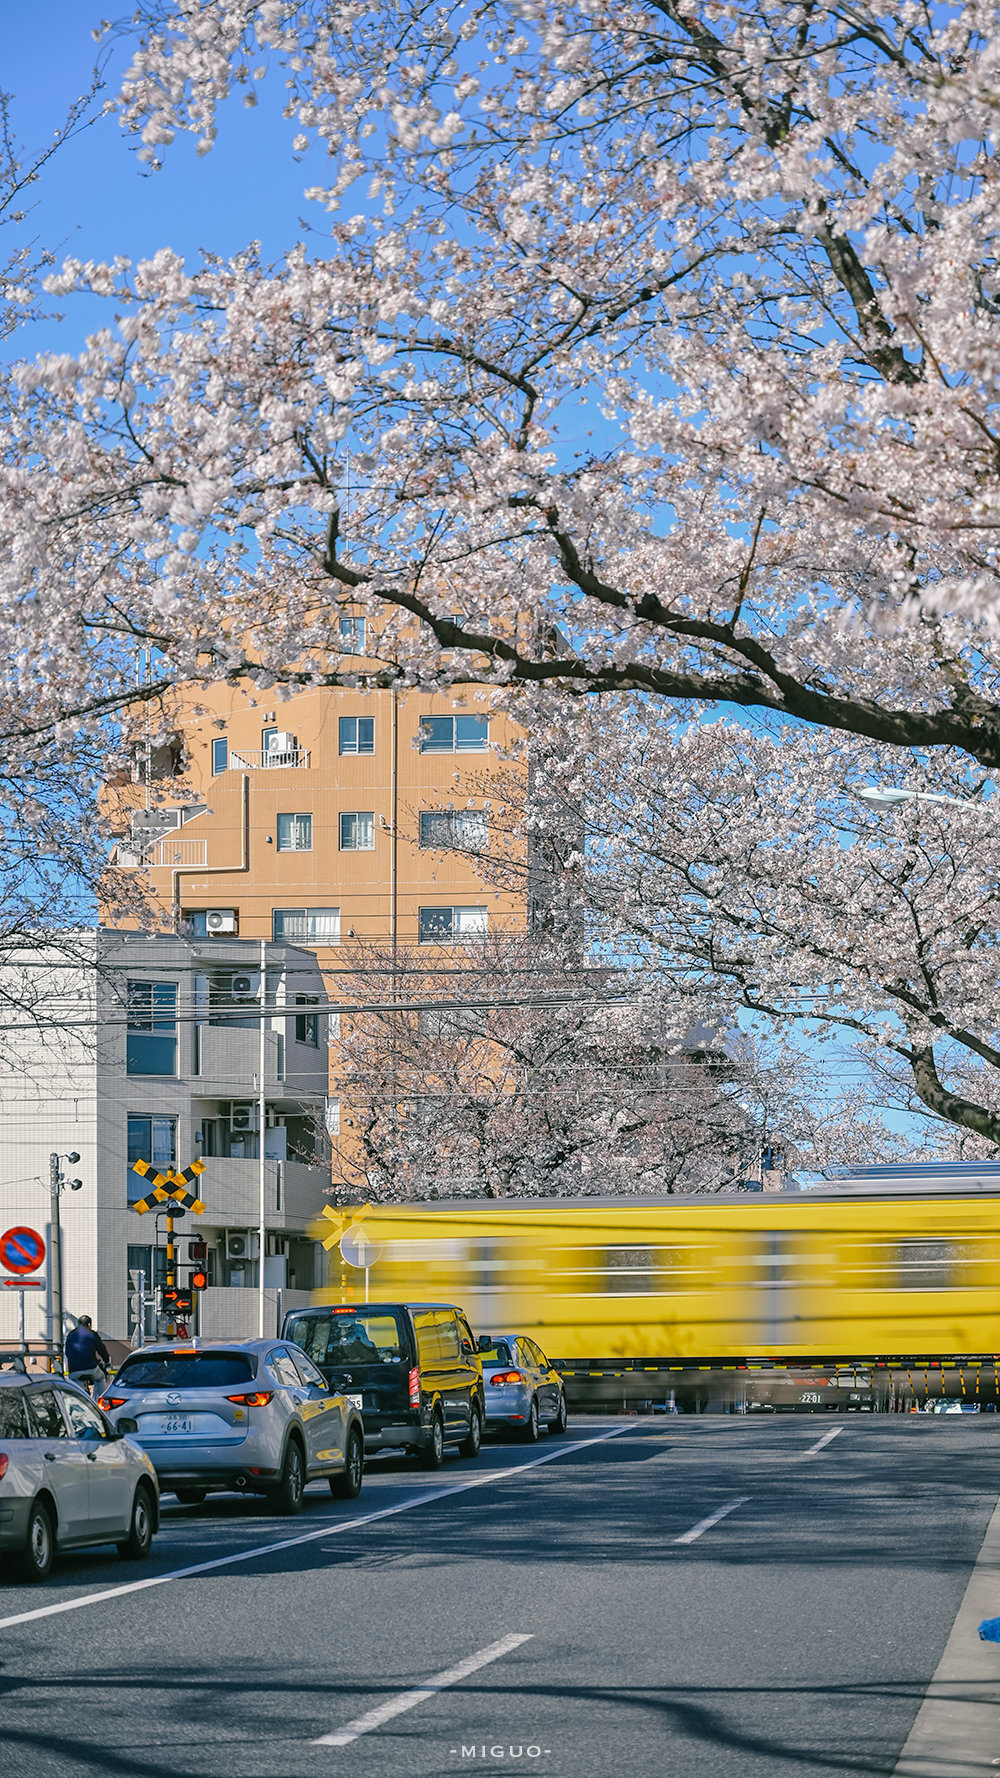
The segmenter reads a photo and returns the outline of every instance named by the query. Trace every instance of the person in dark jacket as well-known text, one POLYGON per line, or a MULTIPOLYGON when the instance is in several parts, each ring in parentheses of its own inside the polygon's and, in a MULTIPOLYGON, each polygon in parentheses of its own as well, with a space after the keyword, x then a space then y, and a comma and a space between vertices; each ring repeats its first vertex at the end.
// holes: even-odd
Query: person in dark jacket
POLYGON ((65 1343, 65 1358, 69 1379, 87 1390, 92 1383, 99 1393, 106 1380, 106 1370, 110 1363, 110 1357, 99 1335, 93 1330, 91 1318, 83 1315, 67 1337, 65 1343))

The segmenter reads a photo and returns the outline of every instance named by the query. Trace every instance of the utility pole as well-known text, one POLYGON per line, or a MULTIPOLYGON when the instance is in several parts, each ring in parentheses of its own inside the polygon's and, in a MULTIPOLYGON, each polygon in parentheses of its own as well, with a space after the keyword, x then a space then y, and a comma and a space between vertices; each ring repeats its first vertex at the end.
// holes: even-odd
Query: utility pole
MULTIPOLYGON (((60 1198, 66 1183, 59 1164, 64 1158, 74 1165, 80 1161, 80 1154, 73 1151, 64 1155, 57 1152, 50 1153, 49 1173, 51 1246, 54 1363, 60 1372, 64 1372, 63 1345, 63 1278, 60 1198)), ((70 1182, 72 1190, 80 1189, 83 1181, 76 1179, 70 1182)))
POLYGON ((260 1008, 258 1058, 258 1181, 259 1189, 258 1266, 258 1338, 265 1338, 265 1306, 264 1277, 266 1238, 266 1202, 265 1198, 266 1176, 265 1149, 266 1117, 266 1093, 265 1080, 266 1046, 265 1016, 266 1000, 266 941, 263 937, 260 941, 260 974, 259 997, 260 1008))

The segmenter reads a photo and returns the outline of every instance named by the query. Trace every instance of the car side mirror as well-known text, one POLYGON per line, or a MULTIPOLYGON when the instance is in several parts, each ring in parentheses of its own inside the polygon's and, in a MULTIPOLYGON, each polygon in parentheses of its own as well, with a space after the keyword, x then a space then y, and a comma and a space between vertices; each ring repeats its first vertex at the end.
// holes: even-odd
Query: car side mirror
POLYGON ((480 1352, 488 1351, 492 1343, 489 1335, 485 1334, 478 1337, 477 1348, 480 1352))
POLYGON ((474 1349, 468 1340, 463 1339, 461 1342, 461 1350, 464 1355, 472 1355, 474 1349))
POLYGON ((138 1433, 138 1423, 135 1418, 127 1417, 119 1417, 115 1430, 117 1436, 121 1437, 138 1433))

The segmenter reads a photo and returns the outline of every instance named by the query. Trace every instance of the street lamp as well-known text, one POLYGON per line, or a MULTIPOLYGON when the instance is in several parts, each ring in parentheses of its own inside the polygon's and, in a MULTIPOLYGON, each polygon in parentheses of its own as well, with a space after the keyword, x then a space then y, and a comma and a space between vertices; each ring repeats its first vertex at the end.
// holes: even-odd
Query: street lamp
POLYGON ((857 798, 876 811, 893 807, 910 802, 923 802, 949 804, 960 807, 982 809, 984 805, 969 798, 960 798, 944 794, 917 791, 896 787, 865 786, 856 792, 857 798))
POLYGON ((53 1334, 54 1360, 60 1370, 64 1369, 63 1350, 63 1280, 60 1205, 61 1192, 68 1186, 73 1191, 81 1189, 84 1182, 77 1177, 67 1182, 59 1164, 64 1159, 72 1165, 78 1164, 81 1157, 77 1151, 67 1153, 51 1152, 50 1157, 49 1183, 50 1187, 50 1212, 52 1259, 53 1334))

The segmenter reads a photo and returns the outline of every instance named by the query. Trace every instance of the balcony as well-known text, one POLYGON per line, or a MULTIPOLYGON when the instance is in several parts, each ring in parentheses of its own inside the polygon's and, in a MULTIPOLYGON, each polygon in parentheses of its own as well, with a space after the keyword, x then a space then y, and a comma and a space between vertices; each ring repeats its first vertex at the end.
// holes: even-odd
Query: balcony
POLYGON ((269 769, 308 768, 310 761, 310 751, 296 747, 288 750, 266 749, 232 751, 229 755, 228 765, 230 770, 254 770, 269 769))
MULTIPOLYGON (((195 1027, 197 1049, 195 1073, 199 1080, 199 1091, 209 1096, 236 1099, 251 1099, 257 1089, 257 1071, 259 1063, 259 1032, 254 1029, 202 1024, 195 1027)), ((285 1082, 283 1033, 269 1031, 265 1033, 265 1089, 270 1091, 285 1082)))
POLYGON ((114 864, 122 869, 178 868, 188 869, 206 867, 207 861, 207 840, 166 836, 140 848, 134 841, 121 841, 114 851, 114 864))
MULTIPOLYGON (((205 1172, 199 1177, 199 1190, 206 1207, 204 1217, 185 1225, 185 1232, 197 1237, 201 1227, 253 1229, 258 1225, 260 1168, 258 1160, 208 1156, 205 1160, 205 1172)), ((318 1216, 326 1201, 324 1190, 330 1183, 329 1168, 321 1164, 265 1159, 265 1225, 273 1230, 304 1229, 318 1216)))

